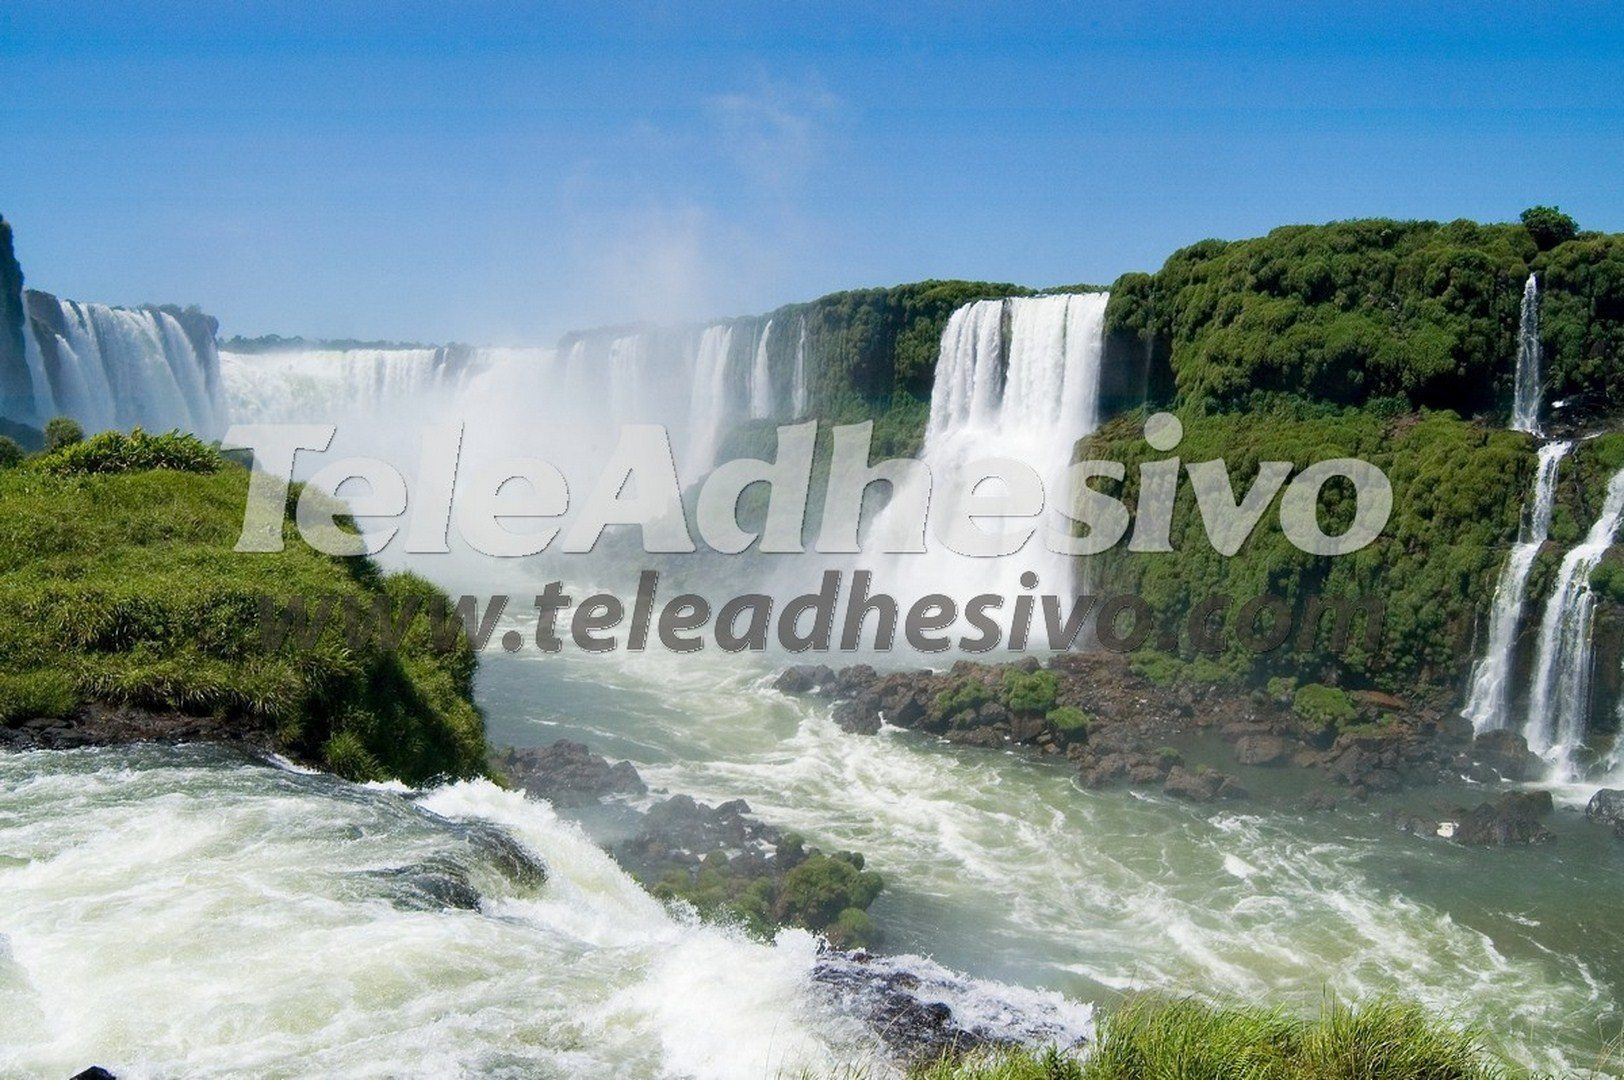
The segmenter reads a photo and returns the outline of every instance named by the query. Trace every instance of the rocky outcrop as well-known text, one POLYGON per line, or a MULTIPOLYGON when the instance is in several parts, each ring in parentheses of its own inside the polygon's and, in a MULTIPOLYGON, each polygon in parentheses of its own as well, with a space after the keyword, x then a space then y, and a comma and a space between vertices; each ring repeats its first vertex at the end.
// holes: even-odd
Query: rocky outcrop
POLYGON ((1468 810, 1462 810, 1452 838, 1458 843, 1469 846, 1491 846, 1498 847, 1550 842, 1556 838, 1539 820, 1552 811, 1553 801, 1549 791, 1512 792, 1468 810))
POLYGON ((612 764, 583 744, 566 739, 544 747, 508 748, 494 753, 491 760, 494 767, 528 795, 548 801, 558 808, 592 805, 611 795, 642 795, 648 790, 631 762, 623 761, 612 764))
POLYGON ((169 744, 208 742, 268 751, 273 748, 273 734, 252 718, 219 716, 196 716, 173 711, 147 709, 136 706, 91 703, 60 717, 25 717, 0 726, 0 750, 56 750, 147 742, 169 744))
POLYGON ((1083 785, 1093 789, 1121 783, 1196 801, 1242 796, 1241 781, 1219 770, 1187 769, 1179 751, 1169 744, 1200 730, 1230 743, 1236 764, 1249 767, 1304 767, 1321 771, 1360 798, 1470 773, 1486 776, 1523 776, 1533 759, 1517 735, 1498 733, 1474 746, 1469 728, 1440 703, 1414 704, 1377 690, 1345 693, 1347 717, 1332 725, 1299 715, 1291 692, 1271 693, 1244 686, 1152 678, 1131 658, 1112 653, 1064 653, 1044 663, 1031 656, 1006 666, 960 661, 945 671, 878 672, 866 664, 836 670, 824 665, 801 665, 785 669, 773 684, 781 691, 830 699, 832 720, 849 733, 872 734, 884 724, 917 730, 962 745, 986 748, 1023 747, 1034 753, 1065 756, 1074 766, 1083 785), (1036 690, 1017 695, 1010 679, 1035 676, 1036 690))
POLYGON ((14 252, 11 225, 0 216, 0 417, 16 422, 33 419, 33 390, 24 351, 23 274, 14 252))
POLYGON ((545 747, 502 749, 491 754, 492 767, 531 796, 548 800, 562 813, 576 815, 590 831, 595 830, 618 864, 658 897, 689 902, 702 914, 727 918, 766 936, 783 924, 816 930, 838 947, 875 944, 880 934, 865 912, 883 887, 882 878, 866 869, 864 857, 854 852, 825 853, 756 818, 744 799, 711 806, 682 793, 642 806, 632 804, 648 793, 647 785, 630 762, 611 763, 579 742, 561 740, 545 747))
POLYGON ((1586 818, 1593 822, 1611 827, 1615 835, 1624 840, 1624 789, 1603 789, 1596 792, 1587 805, 1585 811, 1586 818))

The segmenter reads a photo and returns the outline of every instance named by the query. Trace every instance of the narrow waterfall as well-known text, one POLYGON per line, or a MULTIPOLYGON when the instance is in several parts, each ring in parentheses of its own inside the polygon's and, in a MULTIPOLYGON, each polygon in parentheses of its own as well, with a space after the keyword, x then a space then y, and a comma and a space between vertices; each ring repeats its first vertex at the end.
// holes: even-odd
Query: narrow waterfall
POLYGON ((797 343, 795 351, 791 394, 792 400, 791 416, 798 419, 806 417, 809 407, 809 390, 805 366, 806 358, 807 333, 804 315, 799 319, 797 343))
POLYGON ((1543 362, 1540 331, 1538 286, 1536 276, 1531 273, 1526 281, 1520 312, 1513 409, 1510 427, 1514 430, 1537 434, 1540 430, 1539 418, 1542 394, 1543 362))
POLYGON ((133 309, 64 300, 30 290, 26 349, 35 383, 35 413, 41 420, 58 413, 73 417, 91 431, 139 426, 155 430, 177 427, 209 435, 217 434, 224 423, 218 360, 211 328, 187 327, 173 310, 148 307, 133 309))
POLYGON ((774 416, 774 399, 768 349, 774 322, 770 318, 766 323, 756 344, 749 382, 750 404, 750 415, 752 419, 764 419, 774 416))
POLYGON ((728 381, 733 332, 733 324, 718 324, 706 328, 702 333, 693 368, 692 389, 689 404, 687 453, 680 463, 685 478, 692 478, 714 466, 721 439, 731 415, 728 381))
POLYGON ((1591 631, 1595 602, 1590 586, 1591 575, 1613 542, 1624 519, 1624 469, 1612 476, 1601 512, 1583 542, 1566 553, 1543 615, 1525 733, 1530 748, 1552 760, 1561 777, 1570 779, 1574 770, 1572 756, 1586 733, 1592 671, 1591 631))
POLYGON ((1498 581, 1491 613, 1489 643, 1474 672, 1471 689, 1462 715, 1471 721, 1475 734, 1508 727, 1510 684, 1517 631, 1524 610, 1527 579, 1537 555, 1548 537, 1555 499, 1557 477, 1561 460, 1572 450, 1575 443, 1565 441, 1548 443, 1540 447, 1532 498, 1526 512, 1517 543, 1512 547, 1498 581))
MULTIPOLYGON (((953 312, 943 333, 922 456, 933 486, 932 508, 975 461, 1008 457, 1036 469, 1045 486, 1046 514, 1041 524, 1063 531, 1067 522, 1056 509, 1070 499, 1065 483, 1074 443, 1099 425, 1100 367, 1104 352, 1104 314, 1108 294, 1090 293, 974 302, 953 312)), ((960 557, 929 535, 926 554, 891 556, 879 572, 893 578, 896 592, 911 595, 945 591, 960 601, 981 593, 1015 594, 1022 571, 1036 571, 1043 590, 1066 591, 1072 582, 1070 557, 1048 551, 1042 526, 1015 555, 1003 558, 960 557)))

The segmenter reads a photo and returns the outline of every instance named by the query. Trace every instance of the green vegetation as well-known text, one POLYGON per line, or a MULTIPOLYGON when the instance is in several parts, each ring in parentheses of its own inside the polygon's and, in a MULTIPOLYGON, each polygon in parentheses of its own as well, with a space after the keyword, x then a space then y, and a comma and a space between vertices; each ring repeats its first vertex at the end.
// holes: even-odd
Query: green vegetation
POLYGON ((0 718, 64 714, 89 701, 216 717, 298 756, 355 779, 399 778, 415 784, 440 775, 465 776, 481 773, 485 754, 482 720, 470 697, 476 656, 448 619, 416 618, 393 649, 382 632, 347 635, 342 617, 286 635, 279 644, 267 643, 262 624, 263 599, 370 614, 385 602, 396 612, 445 610, 445 595, 412 575, 381 576, 369 562, 333 559, 308 548, 288 522, 281 553, 240 554, 233 551, 245 503, 248 475, 190 436, 137 434, 94 437, 0 473, 0 650, 7 676, 0 683, 0 718))
POLYGON ((1357 711, 1351 699, 1342 690, 1316 683, 1311 683, 1297 689, 1292 699, 1292 711, 1307 726, 1315 731, 1332 732, 1355 719, 1357 711))
MULTIPOLYGON (((1373 408, 1342 408, 1278 399, 1272 411, 1241 414, 1186 414, 1178 454, 1184 461, 1226 460, 1237 497, 1250 489, 1262 460, 1289 461, 1301 466, 1333 457, 1357 457, 1381 467, 1393 484, 1393 514, 1379 539, 1357 553, 1329 559, 1306 554, 1288 542, 1277 522, 1278 498, 1234 557, 1221 556, 1208 542, 1190 483, 1180 485, 1170 538, 1177 556, 1128 552, 1124 543, 1092 561, 1101 589, 1136 593, 1180 635, 1195 605, 1216 595, 1230 598, 1229 610, 1213 651, 1185 657, 1240 677, 1289 676, 1343 683, 1333 673, 1399 690, 1420 679, 1453 684, 1471 661, 1466 643, 1492 592, 1506 546, 1514 538, 1534 459, 1532 438, 1441 412, 1389 415, 1373 408), (1266 652, 1277 611, 1242 606, 1262 595, 1278 598, 1288 618, 1279 644, 1266 652), (1249 643, 1236 631, 1247 614, 1249 643)), ((1128 471, 1124 483, 1096 482, 1101 489, 1136 505, 1139 464, 1165 457, 1143 442, 1141 416, 1125 416, 1106 425, 1081 446, 1084 456, 1124 462, 1128 471)), ((1334 534, 1352 518, 1352 490, 1328 484, 1322 493, 1321 525, 1334 534)), ((1136 657, 1135 670, 1154 681, 1200 680, 1173 658, 1136 657)))
POLYGON ((1058 690, 1058 679, 1053 672, 1045 670, 1025 672, 1015 668, 1005 672, 1003 680, 1003 702, 1010 711, 1018 715, 1046 714, 1055 707, 1058 690))
POLYGON ((83 429, 77 422, 68 417, 60 416, 47 421, 44 430, 44 448, 48 453, 83 441, 85 437, 83 429))
POLYGON ((983 682, 974 678, 963 678, 938 694, 932 704, 932 711, 938 718, 949 719, 972 711, 992 699, 992 693, 983 682))
POLYGON ((754 935, 769 940, 780 926, 796 926, 823 933, 837 948, 867 947, 879 943, 879 931, 866 911, 884 887, 881 876, 864 869, 864 858, 857 852, 837 852, 831 855, 805 848, 800 838, 790 833, 779 843, 771 869, 787 866, 789 870, 776 874, 738 865, 719 850, 709 854, 695 873, 681 867, 671 868, 652 885, 651 892, 661 899, 686 901, 702 916, 737 922, 754 935))
POLYGON ((0 436, 0 469, 11 468, 21 463, 26 455, 21 445, 15 440, 8 436, 0 436))
POLYGON ((1556 207, 1536 206, 1524 210, 1520 216, 1520 221, 1541 251, 1549 250, 1577 236, 1578 228, 1574 219, 1556 207))
POLYGON ((105 431, 85 441, 71 440, 46 454, 39 463, 41 469, 59 476, 113 473, 160 469, 194 473, 213 473, 226 463, 217 450, 178 430, 160 434, 148 434, 138 427, 127 434, 119 431, 105 431))
POLYGON ((1373 219, 1277 228, 1264 237, 1232 242, 1207 240, 1175 252, 1156 274, 1125 274, 1113 287, 1107 326, 1166 346, 1181 406, 1197 412, 1244 407, 1261 393, 1284 393, 1318 401, 1353 405, 1394 397, 1414 406, 1455 409, 1464 415, 1509 408, 1522 289, 1529 272, 1540 273, 1548 399, 1578 395, 1607 407, 1624 406, 1624 380, 1617 371, 1624 328, 1624 236, 1578 233, 1566 215, 1535 207, 1521 224, 1490 225, 1373 219))
POLYGON ((1353 1008, 1329 1003, 1315 1019, 1300 1018, 1277 1010, 1249 1007, 1215 1007, 1195 1001, 1147 997, 1131 1000, 1101 1019, 1097 1046, 1074 1055, 1055 1050, 1011 1050, 949 1059, 916 1067, 909 1073, 911 1080, 1146 1080, 1150 1078, 1217 1080, 1488 1080, 1516 1074, 1491 1052, 1481 1036, 1431 1016, 1417 1006, 1379 999, 1353 1008))
POLYGON ((1050 709, 1046 715, 1046 719, 1057 731, 1073 735, 1086 735, 1094 719, 1077 706, 1068 705, 1050 709))

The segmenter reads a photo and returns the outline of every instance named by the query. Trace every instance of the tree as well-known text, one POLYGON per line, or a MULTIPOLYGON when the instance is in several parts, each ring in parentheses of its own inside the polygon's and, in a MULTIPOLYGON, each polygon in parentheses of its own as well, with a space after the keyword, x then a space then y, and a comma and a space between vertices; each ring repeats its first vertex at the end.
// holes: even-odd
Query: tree
POLYGON ((1520 220, 1541 251, 1549 250, 1568 240, 1574 239, 1578 232, 1578 226, 1574 219, 1553 206, 1535 206, 1522 211, 1520 220))
POLYGON ((25 456, 24 451, 20 444, 8 436, 0 436, 0 468, 10 468, 20 463, 25 456))
POLYGON ((76 421, 64 416, 58 416, 47 422, 44 429, 45 451, 50 452, 83 441, 85 432, 76 421))

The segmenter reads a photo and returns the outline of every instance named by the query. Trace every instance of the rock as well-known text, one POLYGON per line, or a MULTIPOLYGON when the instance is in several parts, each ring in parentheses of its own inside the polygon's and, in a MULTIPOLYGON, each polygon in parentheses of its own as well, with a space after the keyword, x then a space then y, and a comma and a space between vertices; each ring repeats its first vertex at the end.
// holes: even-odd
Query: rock
POLYGON ((360 877, 381 883, 393 904, 401 909, 427 911, 446 909, 477 910, 480 902, 480 894, 469 879, 464 869, 449 859, 433 858, 405 866, 361 872, 360 877))
POLYGON ((1497 777, 1515 782, 1529 779, 1539 775, 1543 768, 1543 762, 1530 751, 1523 736, 1511 730, 1499 730, 1481 733, 1471 744, 1469 752, 1472 761, 1489 769, 1497 777))
POLYGON ((1552 810, 1553 803, 1549 791, 1510 792, 1496 800, 1483 803, 1471 810, 1462 810, 1453 838, 1456 842, 1470 846, 1507 846, 1549 842, 1554 840, 1554 835, 1538 821, 1552 810))
POLYGON ((493 866, 520 889, 537 889, 546 883, 547 875, 544 865, 507 833, 498 827, 485 822, 471 822, 459 825, 458 830, 463 838, 474 850, 479 858, 493 866))
POLYGON ((1288 756, 1289 749, 1285 740, 1277 736, 1261 734, 1243 736, 1235 745, 1235 756, 1242 765, 1270 765, 1282 763, 1288 756))
POLYGON ((546 800, 559 807, 593 806, 607 796, 618 794, 639 795, 646 792, 646 786, 633 765, 624 761, 612 764, 579 742, 561 740, 548 746, 528 748, 508 748, 492 755, 492 764, 529 795, 546 800))
POLYGON ((1602 789, 1597 791, 1586 806, 1585 815, 1588 820, 1599 823, 1612 825, 1617 833, 1624 829, 1624 789, 1602 789))
POLYGON ((774 689, 787 694, 804 694, 818 692, 834 685, 836 678, 834 671, 826 665, 795 665, 788 668, 779 675, 773 684, 774 689))
POLYGON ((73 1076, 70 1080, 117 1080, 116 1076, 108 1070, 100 1066, 92 1066, 73 1076))
POLYGON ((872 692, 866 691, 854 697, 838 701, 830 714, 835 723, 844 731, 854 734, 872 735, 878 732, 882 724, 879 700, 872 692))
POLYGON ((1390 711, 1407 711, 1410 707, 1406 701, 1394 695, 1375 690, 1355 690, 1350 695, 1355 701, 1373 708, 1390 711))
POLYGON ((1168 773, 1163 785, 1163 793, 1176 797, 1201 802, 1211 801, 1217 797, 1225 779, 1221 774, 1211 771, 1194 771, 1175 765, 1168 773))
POLYGON ((1303 803, 1305 809, 1312 812, 1327 812, 1335 809, 1338 804, 1337 798, 1326 791, 1316 790, 1305 796, 1303 803))

